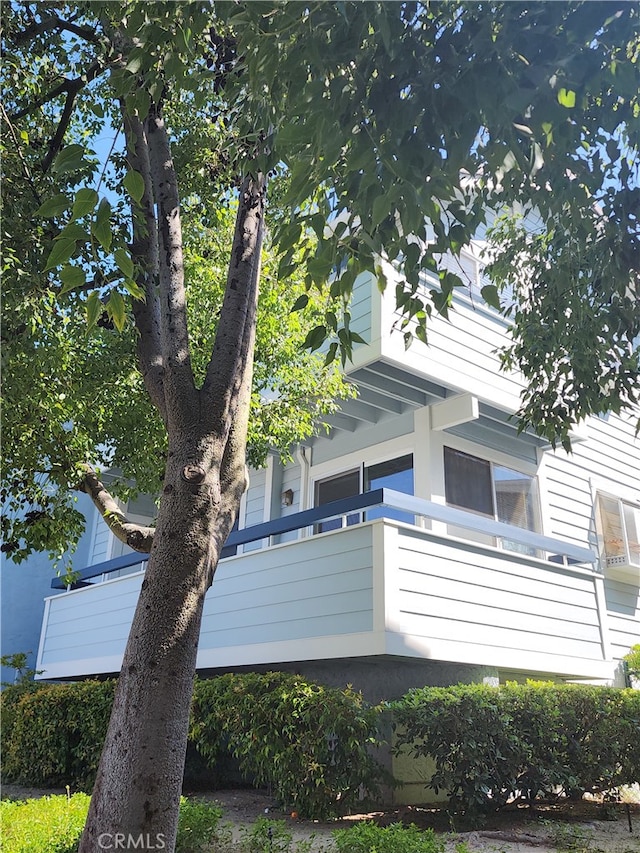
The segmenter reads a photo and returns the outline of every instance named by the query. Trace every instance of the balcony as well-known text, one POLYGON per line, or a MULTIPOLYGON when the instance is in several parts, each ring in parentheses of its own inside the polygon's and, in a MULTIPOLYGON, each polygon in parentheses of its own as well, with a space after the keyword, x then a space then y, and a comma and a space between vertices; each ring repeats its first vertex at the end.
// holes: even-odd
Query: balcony
MULTIPOLYGON (((261 541, 262 548, 222 559, 205 603, 197 665, 201 669, 274 664, 292 661, 391 656, 448 661, 585 678, 610 678, 611 662, 605 659, 601 577, 594 569, 595 555, 588 549, 384 488, 233 533, 227 542, 227 552, 261 541), (316 534, 320 522, 340 518, 340 528, 316 534), (297 531, 297 540, 273 545, 281 534, 297 531), (482 543, 449 535, 463 528, 482 543), (385 511, 402 517, 415 523, 384 518, 385 511)), ((71 678, 118 672, 144 573, 145 556, 133 554, 79 572, 78 585, 47 598, 37 665, 44 679, 71 678)))

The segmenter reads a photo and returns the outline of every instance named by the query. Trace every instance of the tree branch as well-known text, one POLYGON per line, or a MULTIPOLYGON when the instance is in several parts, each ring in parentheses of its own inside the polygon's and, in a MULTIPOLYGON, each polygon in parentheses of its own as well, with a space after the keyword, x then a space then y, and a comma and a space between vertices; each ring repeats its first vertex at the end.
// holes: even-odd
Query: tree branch
POLYGON ((53 137, 49 142, 48 151, 42 163, 42 172, 46 174, 61 147, 67 130, 72 117, 76 96, 84 84, 80 80, 72 81, 78 85, 71 87, 67 94, 62 114, 55 133, 53 137))
POLYGON ((139 335, 137 347, 138 363, 150 398, 159 411, 166 425, 167 415, 164 388, 164 366, 161 342, 161 319, 158 289, 159 265, 156 216, 147 138, 143 124, 139 119, 124 112, 124 119, 129 165, 143 177, 145 189, 139 205, 133 204, 133 230, 132 257, 138 271, 135 281, 145 293, 145 300, 133 300, 133 312, 139 335))
POLYGON ((146 553, 150 552, 155 532, 154 528, 129 522, 117 502, 107 490, 93 469, 89 466, 84 466, 84 474, 78 489, 88 494, 112 533, 122 542, 137 552, 146 553))
POLYGON ((80 26, 71 21, 65 21, 55 15, 50 15, 39 22, 35 22, 19 33, 14 36, 13 41, 17 46, 21 45, 28 41, 35 36, 55 30, 71 32, 89 42, 95 44, 99 43, 99 38, 94 31, 88 28, 80 26))
POLYGON ((209 413, 211 431, 220 436, 224 442, 224 453, 232 459, 236 454, 226 447, 227 441, 236 442, 235 436, 244 434, 238 422, 248 417, 251 389, 256 316, 262 243, 264 230, 264 205, 266 184, 263 176, 246 178, 241 188, 234 237, 225 293, 213 349, 202 390, 204 407, 209 413))
POLYGON ((23 173, 36 200, 39 206, 42 204, 42 200, 38 192, 30 170, 22 152, 18 138, 14 128, 2 104, 0 104, 0 110, 5 121, 8 126, 11 137, 14 143, 17 155, 20 161, 23 173))
POLYGON ((158 112, 154 110, 147 119, 145 126, 154 195, 158 210, 157 227, 160 312, 160 331, 164 369, 164 387, 167 421, 173 418, 182 425, 191 419, 193 411, 198 407, 199 397, 195 384, 190 360, 180 214, 177 180, 165 124, 158 112))
POLYGON ((48 103, 63 94, 73 93, 74 97, 81 89, 95 78, 104 68, 100 62, 95 62, 87 71, 86 73, 77 78, 71 79, 65 79, 61 84, 35 100, 33 103, 21 110, 11 116, 12 120, 17 120, 34 112, 42 106, 48 103))

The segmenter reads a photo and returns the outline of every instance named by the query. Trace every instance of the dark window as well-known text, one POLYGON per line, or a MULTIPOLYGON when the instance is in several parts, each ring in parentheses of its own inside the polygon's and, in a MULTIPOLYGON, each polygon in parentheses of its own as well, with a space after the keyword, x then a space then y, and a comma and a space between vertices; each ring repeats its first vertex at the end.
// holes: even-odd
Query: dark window
MULTIPOLYGON (((504 523, 534 531, 540 530, 536 477, 528 475, 445 446, 444 450, 445 490, 446 501, 449 505, 479 513, 504 523)), ((502 538, 501 543, 503 548, 538 557, 537 549, 502 538)))
MULTIPOLYGON (((320 481, 315 484, 315 506, 321 506, 330 502, 357 495, 360 490, 360 471, 356 469, 346 473, 320 481)), ((342 518, 338 518, 319 523, 316 527, 315 532, 320 533, 340 528, 342 524, 342 518)), ((356 513, 347 516, 347 525, 357 524, 360 520, 360 514, 356 513)))
POLYGON ((493 492, 492 484, 491 467, 489 462, 445 446, 444 451, 445 477, 445 494, 447 503, 453 506, 458 507, 494 517, 493 492))

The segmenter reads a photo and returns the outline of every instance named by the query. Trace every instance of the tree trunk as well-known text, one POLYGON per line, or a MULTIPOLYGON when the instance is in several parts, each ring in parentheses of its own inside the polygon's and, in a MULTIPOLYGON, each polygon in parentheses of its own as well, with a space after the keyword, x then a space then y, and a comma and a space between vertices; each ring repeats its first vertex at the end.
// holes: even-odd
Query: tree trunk
POLYGON ((145 180, 146 226, 133 232, 150 238, 138 242, 146 304, 135 312, 141 341, 138 351, 144 382, 168 429, 168 455, 162 496, 149 560, 122 665, 110 721, 79 853, 124 849, 174 851, 203 603, 223 546, 234 523, 240 498, 246 486, 246 440, 250 407, 257 301, 264 222, 265 181, 262 175, 246 177, 241 187, 226 290, 211 358, 202 388, 196 388, 190 363, 178 188, 164 121, 155 107, 144 124, 128 122, 136 138, 129 141, 130 156, 145 180), (156 216, 155 239, 151 239, 151 227, 156 216), (153 282, 157 266, 158 286, 153 282))
POLYGON ((155 537, 120 674, 110 723, 79 853, 113 849, 174 849, 187 739, 190 706, 204 597, 235 512, 221 511, 219 480, 220 460, 210 459, 214 439, 183 434, 171 442, 155 537))

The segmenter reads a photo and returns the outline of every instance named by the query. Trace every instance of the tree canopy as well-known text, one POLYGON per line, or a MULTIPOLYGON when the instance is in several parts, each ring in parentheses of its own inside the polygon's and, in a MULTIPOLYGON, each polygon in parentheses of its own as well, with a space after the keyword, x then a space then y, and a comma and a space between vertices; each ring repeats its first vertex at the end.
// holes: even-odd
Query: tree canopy
POLYGON ((322 362, 348 358, 359 339, 350 328, 349 298, 357 275, 368 270, 384 288, 388 262, 400 273, 395 295, 406 343, 428 341, 430 316, 453 309, 453 293, 468 283, 437 263, 489 229, 493 247, 488 269, 494 280, 481 291, 489 306, 511 313, 513 342, 503 357, 526 375, 521 421, 557 443, 581 417, 634 406, 638 398, 640 311, 638 301, 638 151, 640 124, 638 7, 626 2, 402 2, 44 2, 3 4, 4 246, 5 476, 3 497, 23 512, 6 521, 9 551, 21 557, 31 548, 54 548, 78 533, 79 518, 65 497, 69 488, 87 490, 110 523, 117 514, 93 467, 106 459, 139 488, 162 476, 158 521, 155 530, 118 529, 130 545, 152 551, 134 620, 81 851, 93 850, 100 831, 156 832, 173 839, 202 604, 246 485, 246 457, 263 458, 267 445, 288 446, 326 409, 339 380, 324 381, 322 362), (299 352, 300 337, 311 352, 327 346, 320 365, 299 352), (256 302, 260 280, 273 282, 263 290, 263 313, 256 302), (270 252, 261 273, 265 221, 270 252))

